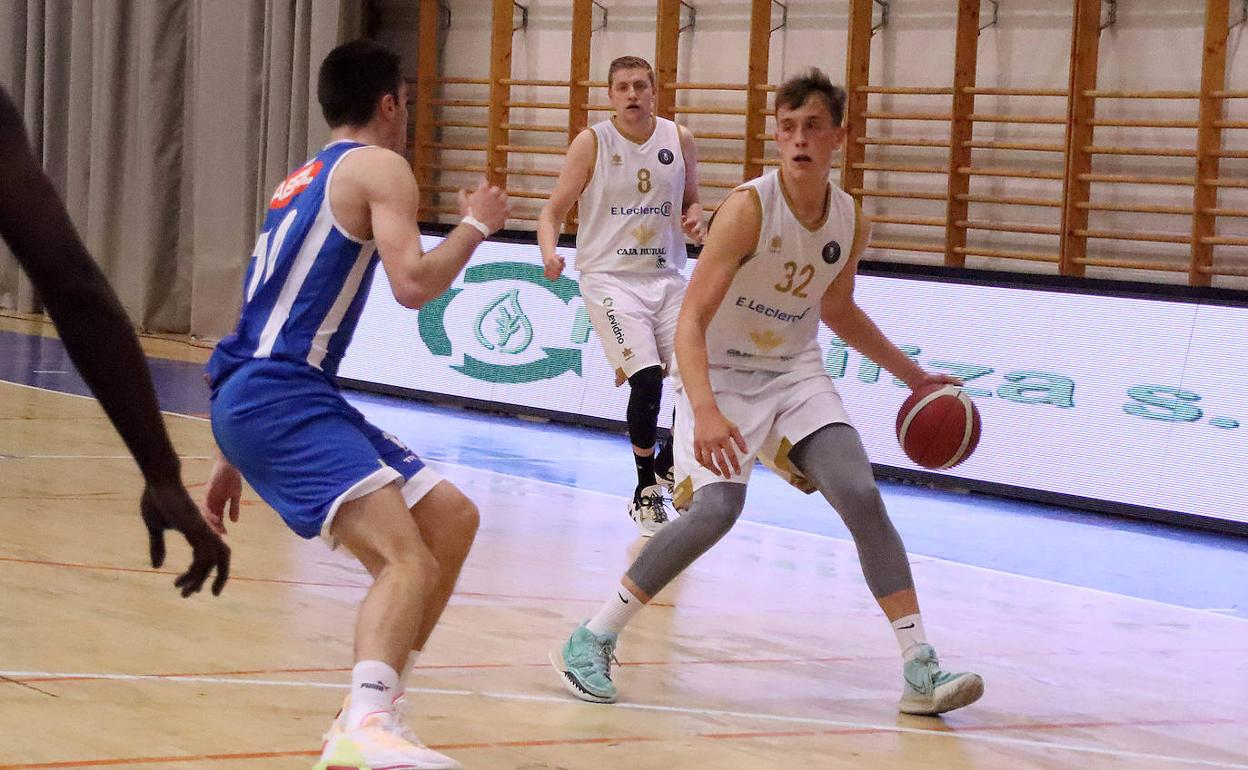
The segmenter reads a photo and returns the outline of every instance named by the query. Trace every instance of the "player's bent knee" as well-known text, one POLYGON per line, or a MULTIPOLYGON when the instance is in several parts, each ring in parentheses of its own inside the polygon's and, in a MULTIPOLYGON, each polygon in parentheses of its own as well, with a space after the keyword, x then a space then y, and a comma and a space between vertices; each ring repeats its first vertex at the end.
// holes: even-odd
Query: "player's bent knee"
POLYGON ((480 524, 480 511, 478 507, 471 499, 464 497, 463 504, 456 512, 457 529, 463 534, 468 541, 474 539, 480 524))
POLYGON ((432 585, 439 580, 441 568, 437 560, 424 548, 419 549, 414 548, 406 551, 385 565, 382 569, 398 576, 408 585, 432 585))
POLYGON ((661 393, 663 375, 661 366, 655 365, 640 370, 628 378, 631 390, 650 394, 661 393))
POLYGON ((631 442, 638 447, 651 447, 657 436, 657 424, 662 396, 662 369, 658 366, 651 366, 637 372, 629 378, 631 391, 626 411, 626 416, 631 442))
POLYGON ((430 538, 433 532, 442 537, 453 534, 465 537, 470 541, 474 537, 480 522, 480 513, 476 504, 451 483, 444 481, 434 487, 427 495, 412 506, 411 513, 423 532, 430 538))
POLYGON ((846 507, 865 516, 878 516, 884 513, 883 499, 878 487, 870 477, 851 481, 839 496, 843 498, 846 507))
POLYGON ((733 527, 739 515, 739 511, 729 507, 716 507, 712 508, 708 506, 692 507, 681 518, 688 517, 691 521, 696 521, 702 531, 708 536, 718 540, 733 527))
POLYGON ((690 507, 682 518, 689 517, 697 521, 700 527, 709 533, 714 533, 717 539, 727 533, 735 524, 744 508, 745 490, 744 485, 733 483, 714 483, 701 488, 695 491, 690 507))

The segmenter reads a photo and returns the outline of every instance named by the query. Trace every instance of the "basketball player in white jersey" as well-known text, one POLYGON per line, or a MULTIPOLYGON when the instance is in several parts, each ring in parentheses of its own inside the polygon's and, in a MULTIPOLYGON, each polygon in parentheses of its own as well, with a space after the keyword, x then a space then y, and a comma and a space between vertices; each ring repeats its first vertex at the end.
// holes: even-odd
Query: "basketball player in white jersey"
POLYGON ((395 712, 412 665, 446 605, 479 524, 475 505, 394 437, 369 424, 340 394, 333 378, 363 307, 379 259, 398 302, 413 309, 445 292, 483 238, 503 226, 509 212, 505 194, 482 183, 471 195, 460 192, 463 220, 436 249, 423 253, 417 219, 418 189, 403 153, 407 126, 406 88, 396 55, 373 41, 360 40, 334 48, 320 67, 317 92, 333 141, 281 183, 272 197, 244 285, 245 297, 237 330, 218 344, 207 367, 212 390, 212 429, 221 452, 206 491, 205 518, 222 535, 226 513, 237 521, 241 474, 296 534, 345 546, 375 578, 360 607, 353 636, 355 661, 348 700, 330 728, 317 769, 460 768, 457 762, 424 746, 395 712))
POLYGON ((698 199, 695 146, 690 130, 654 114, 655 88, 653 70, 643 58, 627 56, 612 61, 608 75, 609 99, 615 115, 581 132, 571 144, 551 198, 541 212, 537 230, 547 278, 554 280, 564 269, 564 261, 555 250, 561 225, 579 198, 576 263, 582 300, 620 384, 629 381, 630 395, 626 416, 638 481, 628 510, 642 535, 648 538, 669 519, 659 482, 671 485, 671 443, 656 458, 654 452, 664 372, 672 368, 674 333, 686 282, 680 272, 687 258, 684 234, 700 244, 703 232, 702 209, 698 199))
POLYGON ((926 639, 905 549, 886 512, 863 446, 824 367, 815 334, 822 319, 839 337, 913 388, 957 379, 926 372, 888 340, 853 299, 854 275, 870 232, 852 197, 828 182, 834 156, 845 135, 841 126, 845 93, 817 69, 786 82, 776 94, 776 139, 781 157, 780 169, 739 186, 717 211, 689 287, 677 330, 676 506, 687 511, 657 534, 636 560, 596 616, 577 628, 565 646, 552 652, 552 660, 572 694, 591 702, 613 702, 618 696, 609 671, 619 632, 634 614, 729 530, 742 510, 753 460, 760 459, 806 492, 817 489, 845 520, 857 547, 866 582, 895 631, 903 657, 904 691, 898 708, 905 713, 932 715, 967 705, 980 697, 984 684, 977 674, 944 672, 926 639))

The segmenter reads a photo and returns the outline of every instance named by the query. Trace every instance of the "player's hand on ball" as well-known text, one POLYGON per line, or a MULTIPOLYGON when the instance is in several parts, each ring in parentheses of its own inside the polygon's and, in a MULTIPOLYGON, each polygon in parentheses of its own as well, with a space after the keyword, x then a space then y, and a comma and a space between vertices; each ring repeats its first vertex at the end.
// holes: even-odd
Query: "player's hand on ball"
POLYGON ((737 453, 738 448, 743 455, 748 451, 746 442, 736 426, 729 422, 718 410, 717 408, 705 414, 695 415, 694 440, 695 460, 700 464, 719 476, 726 478, 740 473, 741 469, 737 453))
POLYGON ((164 539, 164 531, 170 528, 181 533, 191 546, 193 554, 191 566, 175 580, 175 586, 186 597, 199 591, 214 568, 217 574, 210 589, 215 596, 220 594, 229 577, 230 549, 211 528, 180 481, 176 480, 166 484, 150 484, 145 488, 141 501, 141 515, 149 535, 150 558, 154 569, 163 566, 166 554, 164 539))
POLYGON ((949 384, 957 386, 961 386, 965 383, 961 379, 955 376, 947 374, 928 372, 924 371, 922 379, 909 383, 907 383, 912 390, 918 390, 927 386, 949 384))
POLYGON ((482 180, 474 191, 470 193, 461 189, 457 195, 461 214, 473 217, 485 224, 493 233, 502 229, 511 212, 506 192, 496 186, 489 185, 486 180, 482 180))

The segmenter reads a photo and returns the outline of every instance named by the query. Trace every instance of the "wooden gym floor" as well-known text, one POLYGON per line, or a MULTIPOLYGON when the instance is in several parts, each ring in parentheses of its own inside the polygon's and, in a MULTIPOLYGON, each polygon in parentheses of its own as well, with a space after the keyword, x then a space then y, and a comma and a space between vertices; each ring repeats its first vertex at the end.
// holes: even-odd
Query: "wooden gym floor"
MULTIPOLYGON (((988 689, 981 703, 941 719, 900 716, 894 708, 901 680, 894 639, 865 589, 852 543, 745 522, 638 617, 619 649, 622 702, 611 707, 582 703, 567 695, 547 662, 547 651, 594 609, 640 547, 618 497, 446 463, 431 463, 477 501, 484 515, 481 532, 455 596, 414 677, 410 722, 425 741, 475 769, 824 768, 1248 768, 1248 623, 1236 618, 917 556, 912 559, 928 630, 948 667, 982 672, 988 689)), ((368 575, 348 557, 293 537, 253 494, 245 498, 242 521, 231 528, 235 574, 222 597, 178 598, 170 583, 188 552, 176 542, 164 571, 146 569, 144 535, 135 511, 141 478, 95 402, 80 397, 0 381, 0 769, 112 767, 233 770, 311 767, 349 675, 352 621, 368 575)), ((190 485, 205 479, 214 444, 204 419, 170 414, 167 419, 190 485)), ((46 330, 10 322, 4 328, 41 334, 46 330)), ((159 355, 203 356, 178 346, 159 355)))

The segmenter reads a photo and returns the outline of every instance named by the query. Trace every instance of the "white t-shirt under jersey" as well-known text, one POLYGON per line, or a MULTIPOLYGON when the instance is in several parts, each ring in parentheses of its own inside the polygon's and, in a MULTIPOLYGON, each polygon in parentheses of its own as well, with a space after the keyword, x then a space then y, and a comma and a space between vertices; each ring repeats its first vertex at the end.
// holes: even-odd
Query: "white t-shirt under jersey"
POLYGON ((858 209, 852 197, 829 182, 825 221, 812 229, 800 222, 793 212, 782 186, 778 169, 736 188, 749 190, 760 210, 761 224, 758 242, 737 272, 706 333, 708 361, 712 366, 783 372, 810 367, 822 369, 822 358, 816 337, 822 296, 850 259, 857 231, 858 209))
POLYGON ((684 268, 687 254, 680 223, 685 184, 685 166, 676 123, 656 116, 654 132, 643 144, 624 137, 610 119, 591 126, 596 142, 596 156, 590 179, 580 197, 575 267, 581 272, 674 272, 684 268))

